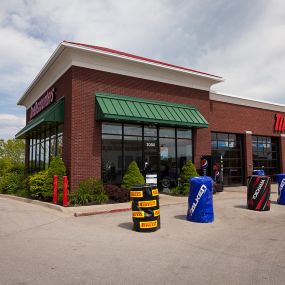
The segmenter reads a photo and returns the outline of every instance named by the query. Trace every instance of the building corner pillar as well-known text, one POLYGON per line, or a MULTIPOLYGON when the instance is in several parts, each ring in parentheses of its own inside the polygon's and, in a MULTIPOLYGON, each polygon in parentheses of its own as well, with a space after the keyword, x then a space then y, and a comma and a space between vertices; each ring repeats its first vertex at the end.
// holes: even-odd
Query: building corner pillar
POLYGON ((244 141, 244 158, 245 164, 244 162, 245 170, 244 168, 245 181, 248 176, 252 175, 253 169, 253 161, 252 142, 252 133, 251 131, 247 131, 245 132, 244 141))
POLYGON ((202 155, 211 155, 211 133, 209 129, 207 128, 202 128, 198 129, 194 129, 193 132, 193 140, 194 154, 193 152, 194 163, 199 173, 200 169, 200 160, 202 155))
POLYGON ((280 151, 279 153, 280 165, 280 169, 281 173, 285 173, 285 134, 281 134, 279 140, 280 151))

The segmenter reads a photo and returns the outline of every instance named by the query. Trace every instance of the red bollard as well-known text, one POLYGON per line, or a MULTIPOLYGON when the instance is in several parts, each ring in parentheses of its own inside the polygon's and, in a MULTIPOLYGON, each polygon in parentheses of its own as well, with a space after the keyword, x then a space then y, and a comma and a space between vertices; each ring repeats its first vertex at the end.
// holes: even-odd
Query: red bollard
POLYGON ((56 204, 57 204, 58 200, 58 176, 54 175, 53 178, 53 203, 56 204))
POLYGON ((65 208, 68 204, 68 181, 67 176, 63 176, 63 205, 65 208))

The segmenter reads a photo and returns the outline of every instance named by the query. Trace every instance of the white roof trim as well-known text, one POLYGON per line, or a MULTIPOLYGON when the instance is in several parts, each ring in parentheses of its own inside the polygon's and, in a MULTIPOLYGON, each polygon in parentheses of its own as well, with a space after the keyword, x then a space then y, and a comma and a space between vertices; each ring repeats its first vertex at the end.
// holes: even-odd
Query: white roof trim
POLYGON ((25 105, 28 109, 33 101, 41 96, 69 67, 73 65, 96 69, 130 76, 132 72, 128 72, 127 64, 137 64, 138 66, 136 72, 132 76, 158 81, 205 90, 209 91, 211 85, 224 81, 223 78, 213 76, 197 72, 194 72, 161 64, 147 61, 105 51, 99 50, 65 42, 62 42, 57 48, 32 82, 21 97, 17 103, 19 105, 25 105), (87 63, 77 59, 77 61, 73 59, 74 52, 66 53, 66 51, 74 51, 77 55, 79 51, 86 54, 85 58, 86 60, 88 53, 91 57, 92 54, 97 56, 87 63), (109 62, 115 61, 113 65, 109 64, 109 67, 102 66, 102 62, 96 65, 96 58, 100 57, 102 60, 102 56, 107 57, 109 62), (151 73, 147 76, 144 69, 147 67, 154 69, 160 70, 160 74, 156 72, 158 76, 151 77, 151 73), (120 60, 125 63, 125 68, 124 73, 121 69, 121 67, 117 64, 115 59, 120 60), (50 71, 56 62, 57 68, 55 73, 50 71), (69 53, 69 64, 64 58, 69 53), (63 61, 61 64, 58 64, 59 57, 63 61), (143 71, 140 72, 139 65, 141 66, 143 71), (32 97, 27 100, 28 96, 32 97), (173 76, 175 72, 177 76, 173 76), (29 96, 31 92, 33 96, 29 96), (176 78, 177 78, 173 80, 170 78, 176 78))
POLYGON ((133 57, 129 56, 106 51, 104 51, 94 48, 83 46, 78 45, 74 43, 74 44, 66 42, 63 42, 62 45, 65 46, 88 51, 95 53, 106 55, 118 58, 126 59, 132 61, 141 63, 149 65, 155 66, 166 69, 182 72, 201 77, 206 78, 213 79, 211 80, 216 81, 216 83, 222 82, 225 80, 221 77, 212 75, 197 71, 193 71, 182 68, 166 65, 168 64, 158 63, 154 62, 133 57))
POLYGON ((229 94, 211 91, 210 96, 210 100, 222 102, 226 103, 240 105, 255 108, 257 108, 269 110, 281 112, 285 113, 285 105, 283 104, 279 104, 271 102, 259 100, 255 100, 243 97, 234 96, 229 94))

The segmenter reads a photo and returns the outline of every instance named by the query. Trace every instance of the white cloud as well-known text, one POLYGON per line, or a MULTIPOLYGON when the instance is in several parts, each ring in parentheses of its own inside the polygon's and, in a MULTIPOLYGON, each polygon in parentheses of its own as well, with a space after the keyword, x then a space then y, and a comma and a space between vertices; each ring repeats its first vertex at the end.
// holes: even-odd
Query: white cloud
POLYGON ((17 132, 19 132, 21 128, 23 128, 25 125, 25 118, 14 115, 8 114, 0 114, 0 138, 3 139, 13 138, 17 132))
POLYGON ((240 96, 276 102, 285 103, 285 98, 283 93, 285 88, 285 82, 283 78, 283 72, 285 64, 285 40, 285 4, 273 5, 268 0, 268 4, 264 8, 263 12, 255 21, 251 22, 247 29, 238 37, 234 38, 229 42, 223 43, 224 47, 218 50, 210 51, 200 59, 199 64, 202 68, 212 67, 217 73, 222 75, 226 78, 226 82, 222 85, 217 85, 214 89, 240 96))
POLYGON ((108 47, 223 76, 227 82, 217 85, 214 89, 240 96, 285 103, 283 72, 285 64, 285 2, 278 0, 248 0, 230 1, 222 0, 212 1, 180 0, 176 1, 166 0, 131 0, 84 0, 51 0, 47 1, 35 0, 1 0, 0 5, 0 99, 4 103, 0 105, 0 114, 9 112, 18 116, 19 111, 15 110, 15 104, 60 42, 64 39, 108 47))

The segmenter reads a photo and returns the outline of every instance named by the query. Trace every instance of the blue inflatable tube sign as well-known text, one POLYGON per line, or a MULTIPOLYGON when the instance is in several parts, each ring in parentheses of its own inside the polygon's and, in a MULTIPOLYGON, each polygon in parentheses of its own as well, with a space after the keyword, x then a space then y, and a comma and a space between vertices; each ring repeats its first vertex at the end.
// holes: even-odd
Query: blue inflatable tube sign
POLYGON ((285 174, 277 174, 276 177, 277 177, 278 187, 278 194, 277 203, 280 204, 285 205, 285 174))
POLYGON ((209 223, 214 221, 213 200, 213 181, 211 177, 207 176, 203 176, 199 177, 195 177, 190 179, 190 189, 188 199, 188 203, 187 220, 200 223, 209 223))

